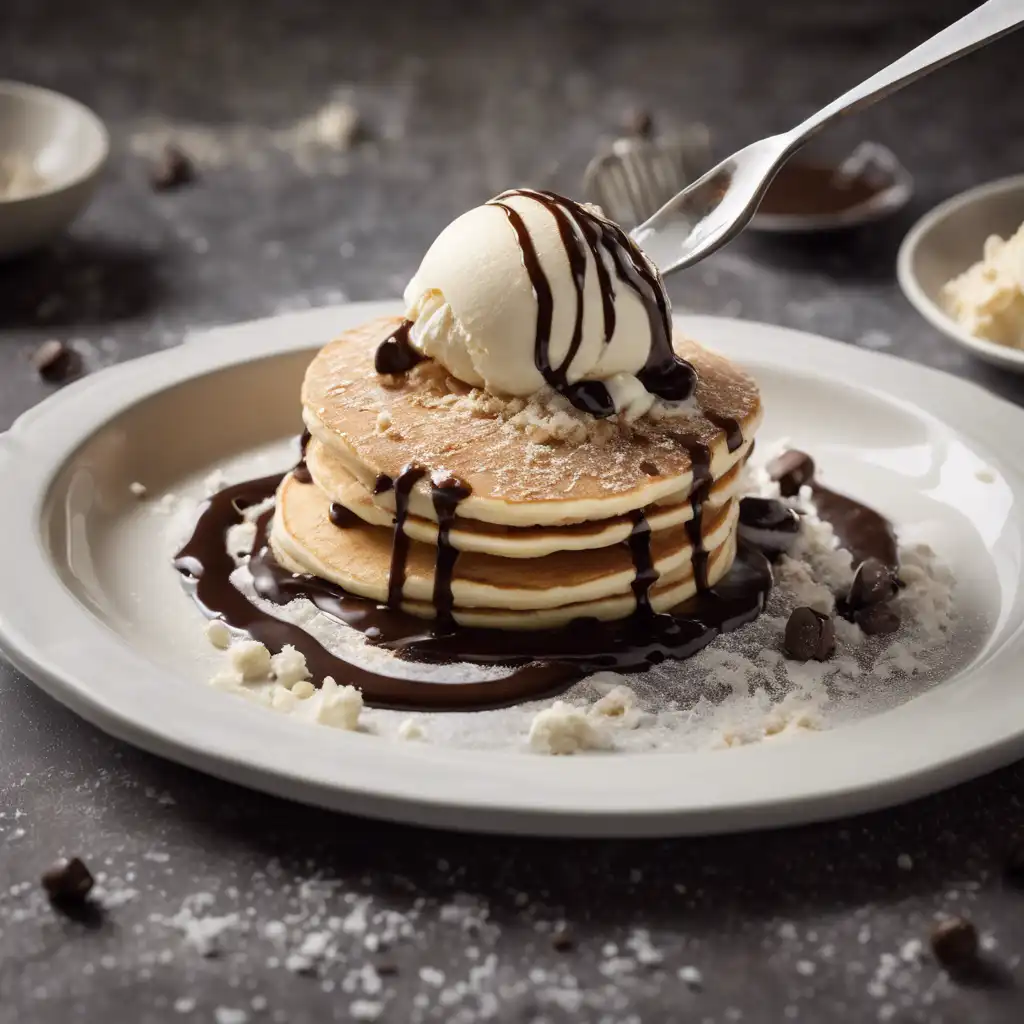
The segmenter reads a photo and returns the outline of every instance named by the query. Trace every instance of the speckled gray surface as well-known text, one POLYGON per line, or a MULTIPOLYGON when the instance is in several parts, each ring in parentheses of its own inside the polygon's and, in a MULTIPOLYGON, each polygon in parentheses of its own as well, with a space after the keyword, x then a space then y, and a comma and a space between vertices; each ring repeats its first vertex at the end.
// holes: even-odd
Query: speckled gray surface
MULTIPOLYGON (((1024 897, 1001 881, 1005 850, 1024 830, 1021 764, 915 805, 847 822, 757 836, 671 842, 545 842, 436 834, 309 811, 202 777, 107 740, 0 665, 0 1021, 311 1021, 355 1019, 457 1021, 881 1021, 992 1024, 1019 1020, 1024 897), (58 853, 80 853, 103 878, 105 911, 90 925, 52 913, 36 886, 40 870, 58 853), (992 969, 983 983, 953 983, 921 949, 935 915, 967 912, 982 931, 992 969), (554 951, 549 930, 564 918, 573 928, 575 949, 554 951), (700 971, 699 986, 678 976, 684 966, 700 971)), ((27 358, 42 339, 74 340, 91 369, 178 342, 188 328, 322 303, 396 295, 435 231, 457 212, 509 184, 540 181, 570 190, 592 146, 630 104, 648 105, 664 119, 706 119, 721 150, 787 124, 971 4, 922 0, 764 5, 749 2, 520 5, 479 4, 463 19, 456 5, 289 3, 134 4, 7 0, 0 15, 0 63, 6 75, 57 87, 90 102, 110 124, 116 148, 104 189, 87 215, 54 251, 0 267, 0 428, 47 394, 27 358), (215 161, 195 188, 154 196, 139 152, 164 130, 187 126, 215 161), (339 89, 362 113, 372 140, 343 155, 301 150, 301 122, 339 89)), ((906 356, 971 378, 1020 401, 1023 383, 970 361, 915 317, 893 281, 894 248, 914 217, 938 200, 974 183, 1019 171, 1024 160, 1024 38, 1009 38, 842 127, 849 140, 869 135, 894 147, 917 177, 917 200, 901 218, 863 235, 769 246, 748 237, 670 286, 677 305, 791 325, 906 356)))

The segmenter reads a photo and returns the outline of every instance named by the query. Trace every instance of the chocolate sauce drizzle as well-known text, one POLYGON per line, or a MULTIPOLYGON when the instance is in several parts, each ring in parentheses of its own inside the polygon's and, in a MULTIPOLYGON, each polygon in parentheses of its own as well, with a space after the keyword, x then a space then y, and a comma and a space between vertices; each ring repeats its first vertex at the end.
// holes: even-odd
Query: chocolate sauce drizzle
POLYGON ((632 588, 636 601, 636 613, 649 614, 653 612, 650 602, 650 589, 660 576, 654 565, 651 550, 651 528, 643 509, 636 509, 631 514, 633 525, 627 542, 631 553, 635 572, 632 588))
MULTIPOLYGON (((760 614, 771 585, 771 568, 762 553, 742 546, 730 574, 713 588, 668 613, 641 612, 611 623, 581 618, 562 628, 525 631, 467 628, 420 619, 401 610, 354 596, 334 584, 311 575, 291 573, 276 562, 266 540, 271 511, 261 516, 249 564, 257 594, 282 607, 301 596, 313 602, 322 612, 362 632, 369 643, 389 649, 406 660, 439 663, 457 662, 507 666, 513 671, 499 679, 477 682, 405 680, 377 673, 336 658, 303 629, 266 613, 230 583, 235 564, 225 547, 226 531, 241 519, 242 511, 274 494, 280 478, 273 476, 232 486, 212 497, 204 508, 191 538, 176 556, 174 565, 194 586, 194 597, 204 613, 248 634, 277 653, 287 643, 304 653, 313 679, 328 677, 362 688, 366 701, 377 706, 435 709, 502 706, 559 692, 586 675, 599 670, 639 671, 668 658, 681 659, 692 656, 721 634, 750 622, 760 614)), ((638 576, 646 577, 641 543, 638 576)), ((640 590, 649 585, 641 578, 640 590)))
POLYGON ((304 484, 308 484, 312 482, 312 477, 306 463, 306 454, 309 443, 311 439, 311 434, 308 429, 304 429, 299 439, 300 457, 299 461, 293 469, 293 475, 297 481, 304 484))
POLYGON ((454 603, 452 585, 454 568, 459 552, 450 542, 450 533, 459 503, 471 494, 470 486, 446 471, 435 471, 431 476, 431 496, 438 522, 437 551, 433 595, 433 602, 439 623, 446 627, 454 624, 452 613, 454 603))
POLYGON ((709 555, 704 544, 703 529, 703 511, 713 483, 711 472, 711 453, 709 447, 691 434, 672 434, 672 438, 687 450, 690 456, 692 475, 690 499, 692 517, 684 524, 691 544, 693 573, 698 592, 706 591, 708 587, 708 577, 707 570, 709 555))
POLYGON ((734 453, 743 445, 744 439, 741 424, 737 419, 711 411, 704 411, 705 418, 714 425, 725 432, 727 449, 730 454, 734 453))
POLYGON ((377 373, 393 375, 406 373, 426 357, 413 347, 410 338, 412 322, 406 319, 386 338, 379 344, 375 354, 374 366, 377 373))
POLYGON ((684 401, 692 395, 697 384, 694 368, 673 352, 671 322, 665 290, 658 272, 621 228, 570 199, 543 190, 522 189, 507 191, 489 202, 504 211, 516 237, 538 306, 534 352, 535 364, 547 384, 577 407, 601 419, 615 413, 615 406, 607 387, 599 381, 568 382, 567 375, 581 344, 584 306, 583 297, 588 248, 594 259, 602 298, 605 345, 610 341, 615 329, 615 292, 603 257, 608 257, 620 282, 631 288, 641 301, 648 315, 651 341, 648 357, 637 377, 648 391, 668 401, 684 401), (518 196, 534 200, 550 212, 556 221, 574 283, 576 310, 573 332, 565 358, 556 366, 552 365, 550 349, 553 308, 552 291, 524 219, 506 200, 518 196))
POLYGON ((393 531, 392 553, 388 585, 388 605, 393 608, 400 608, 405 580, 405 571, 410 542, 405 530, 410 495, 414 485, 427 474, 427 469, 415 463, 409 463, 401 469, 398 475, 393 481, 382 474, 377 479, 377 486, 381 486, 384 479, 388 480, 388 486, 381 488, 386 491, 393 488, 395 495, 395 515, 393 531))

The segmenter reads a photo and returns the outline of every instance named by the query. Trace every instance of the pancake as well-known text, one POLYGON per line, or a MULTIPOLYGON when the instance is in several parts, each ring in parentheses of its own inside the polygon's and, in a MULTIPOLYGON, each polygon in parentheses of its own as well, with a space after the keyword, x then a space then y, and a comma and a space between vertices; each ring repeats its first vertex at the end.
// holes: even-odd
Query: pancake
MULTIPOLYGON (((409 462, 448 472, 472 488, 457 510, 462 518, 509 526, 559 525, 611 518, 670 498, 681 499, 692 492, 696 466, 698 481, 719 479, 743 459, 743 441, 753 437, 762 415, 759 393, 752 378, 728 360, 688 340, 676 339, 674 349, 697 369, 698 381, 695 398, 683 406, 686 415, 660 419, 647 416, 630 425, 614 421, 589 421, 583 439, 539 441, 530 409, 522 410, 526 425, 500 411, 515 408, 451 380, 438 365, 429 361, 398 377, 381 376, 374 369, 375 348, 401 321, 385 317, 346 332, 319 352, 307 370, 302 393, 306 427, 368 491, 381 474, 393 480, 409 462)), ((543 421, 545 431, 584 422, 585 414, 558 409, 543 421)), ((429 499, 421 491, 414 491, 409 511, 422 519, 432 518, 429 499)))
MULTIPOLYGON (((633 521, 625 515, 602 520, 558 526, 511 527, 463 518, 461 514, 456 517, 449 534, 450 544, 459 551, 485 553, 506 558, 527 559, 540 557, 559 551, 579 551, 596 549, 627 541, 633 528, 633 521)), ((342 461, 320 441, 313 439, 307 447, 306 462, 313 481, 329 500, 343 506, 365 523, 391 530, 394 523, 394 491, 375 496, 347 469, 342 461)), ((423 544, 436 546, 438 534, 436 514, 429 496, 429 484, 422 482, 414 488, 409 506, 429 509, 430 518, 410 514, 405 523, 405 532, 410 538, 423 544)), ((663 503, 648 508, 646 517, 652 533, 678 526, 693 519, 693 505, 688 499, 670 495, 663 503)), ((704 503, 705 515, 712 515, 739 492, 741 462, 715 482, 704 503)), ((745 442, 740 458, 745 458, 751 442, 745 442)))
MULTIPOLYGON (((628 603, 627 615, 635 604, 631 588, 637 572, 628 545, 619 544, 591 551, 575 552, 561 551, 525 562, 472 552, 462 553, 455 563, 450 589, 457 619, 460 609, 487 608, 511 612, 549 610, 571 605, 582 605, 621 595, 628 603)), ((329 519, 329 502, 317 486, 301 483, 290 473, 281 484, 270 539, 275 556, 293 571, 307 572, 336 583, 351 593, 380 602, 387 601, 392 554, 392 532, 360 522, 340 529, 329 519)), ((669 581, 690 573, 694 551, 685 527, 662 530, 651 538, 651 559, 660 576, 669 581)), ((432 606, 437 548, 412 542, 406 559, 403 599, 432 606)), ((713 553, 733 543, 739 503, 731 501, 703 519, 701 536, 704 549, 713 553)))

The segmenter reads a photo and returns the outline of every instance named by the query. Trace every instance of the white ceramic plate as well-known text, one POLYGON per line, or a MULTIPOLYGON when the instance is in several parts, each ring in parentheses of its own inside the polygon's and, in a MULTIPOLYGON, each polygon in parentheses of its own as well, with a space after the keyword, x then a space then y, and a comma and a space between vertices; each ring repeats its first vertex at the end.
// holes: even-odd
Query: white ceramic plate
POLYGON ((299 800, 358 813, 463 829, 585 835, 652 835, 736 830, 844 815, 909 799, 991 769, 1024 754, 1024 688, 1020 684, 1024 606, 1020 589, 1024 452, 1013 442, 1024 428, 1024 413, 974 387, 934 371, 781 328, 714 318, 682 318, 682 329, 748 364, 760 379, 768 415, 759 440, 788 436, 812 449, 831 481, 877 505, 900 525, 926 534, 957 574, 961 625, 952 645, 961 662, 940 685, 891 711, 789 742, 702 753, 614 754, 560 758, 397 742, 300 723, 207 687, 209 650, 191 606, 127 485, 141 478, 155 491, 179 488, 226 462, 272 449, 298 430, 298 383, 309 352, 342 329, 394 307, 364 304, 292 315, 210 332, 189 345, 117 367, 74 384, 22 417, 0 441, 0 474, 7 498, 0 506, 6 572, 0 595, 0 644, 12 661, 47 692, 102 729, 150 751, 243 784, 299 800))
POLYGON ((1007 239, 1024 223, 1024 174, 985 184, 950 198, 923 217, 908 233, 900 248, 897 264, 897 276, 903 292, 919 313, 941 332, 982 359, 1015 372, 1024 373, 1024 351, 996 344, 970 335, 946 313, 941 304, 941 291, 946 282, 962 273, 981 258, 985 239, 994 234, 1007 239))

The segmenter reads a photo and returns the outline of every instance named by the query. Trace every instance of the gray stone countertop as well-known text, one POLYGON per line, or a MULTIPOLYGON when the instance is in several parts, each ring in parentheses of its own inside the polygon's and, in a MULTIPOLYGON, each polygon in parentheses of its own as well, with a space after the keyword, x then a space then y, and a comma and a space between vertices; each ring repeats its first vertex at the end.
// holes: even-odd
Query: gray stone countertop
MULTIPOLYGON (((695 1022, 878 1021, 992 1024, 1023 1019, 1024 896, 1003 880, 1007 850, 1024 835, 1021 764, 912 805, 852 820, 758 835, 678 841, 559 842, 435 833, 319 812, 246 791, 137 752, 85 725, 8 667, 0 667, 0 1022, 211 1021, 220 1024, 338 1020, 695 1022), (39 873, 60 853, 81 855, 100 874, 102 911, 81 921, 54 914, 38 888, 39 873), (940 914, 967 914, 981 931, 989 968, 982 976, 954 981, 926 953, 930 927, 940 914), (573 946, 555 950, 550 930, 568 921, 573 946)), ((435 232, 457 213, 510 184, 543 183, 572 192, 588 155, 631 106, 647 107, 664 123, 705 120, 719 153, 790 123, 972 5, 946 0, 845 3, 531 3, 339 5, 328 2, 78 3, 67 0, 5 0, 0 17, 2 74, 65 90, 93 106, 110 125, 115 151, 100 195, 69 236, 48 252, 0 266, 0 429, 49 393, 28 358, 49 337, 72 343, 89 371, 179 342, 189 329, 337 301, 397 296, 435 232), (156 195, 147 184, 147 155, 167 137, 184 143, 201 166, 195 186, 156 195), (367 137, 342 152, 317 144, 316 112, 334 99, 357 108, 367 137)), ((892 146, 917 178, 912 208, 873 230, 813 241, 743 239, 670 285, 677 307, 791 325, 942 368, 1020 402, 1024 382, 969 359, 924 323, 901 298, 894 280, 895 249, 912 220, 945 196, 1024 166, 1024 34, 970 57, 843 125, 832 143, 872 138, 892 146)))

